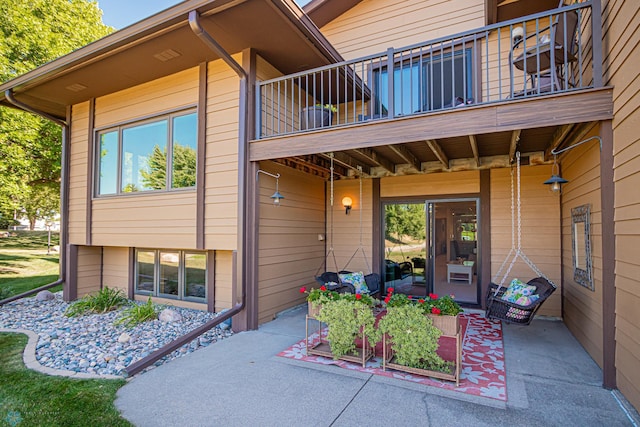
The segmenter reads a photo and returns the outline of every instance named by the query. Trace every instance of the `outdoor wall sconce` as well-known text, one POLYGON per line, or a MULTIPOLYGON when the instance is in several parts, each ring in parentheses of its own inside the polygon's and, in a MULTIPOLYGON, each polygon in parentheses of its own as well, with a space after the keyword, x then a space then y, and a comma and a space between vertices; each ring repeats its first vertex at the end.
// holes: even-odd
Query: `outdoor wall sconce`
POLYGON ((552 175, 549 179, 544 182, 544 184, 549 185, 552 192, 560 194, 562 185, 568 183, 569 181, 561 177, 559 170, 559 165, 557 161, 557 155, 576 147, 592 140, 597 139, 600 145, 600 150, 602 146, 602 139, 598 136, 594 136, 559 150, 553 149, 550 153, 554 155, 554 163, 552 169, 552 175))
POLYGON ((280 206, 280 200, 284 199, 284 196, 280 193, 279 192, 279 179, 281 175, 279 173, 275 174, 270 173, 260 169, 258 169, 256 175, 256 182, 258 179, 258 175, 261 173, 267 175, 276 179, 276 189, 274 193, 271 197, 275 206, 277 207, 280 206))
POLYGON ((345 214, 348 215, 352 207, 352 203, 353 203, 351 198, 347 196, 346 196, 342 199, 342 203, 345 209, 345 214))
POLYGON ((521 25, 517 27, 513 28, 511 35, 514 44, 518 42, 523 38, 524 34, 524 29, 521 25))

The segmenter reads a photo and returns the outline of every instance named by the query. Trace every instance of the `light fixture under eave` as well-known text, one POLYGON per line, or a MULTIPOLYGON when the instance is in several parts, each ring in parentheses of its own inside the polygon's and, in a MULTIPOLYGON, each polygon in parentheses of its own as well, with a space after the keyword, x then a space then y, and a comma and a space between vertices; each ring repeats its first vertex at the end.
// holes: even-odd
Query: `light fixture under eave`
POLYGON ((552 176, 543 183, 549 185, 552 192, 560 194, 562 189, 562 184, 568 183, 569 181, 561 177, 559 170, 559 165, 557 161, 557 155, 561 153, 569 150, 592 140, 597 139, 600 145, 600 151, 602 148, 602 141, 601 137, 597 136, 593 136, 591 137, 559 150, 554 149, 550 152, 554 157, 554 161, 552 169, 552 176))
POLYGON ((342 199, 342 203, 345 208, 345 214, 348 215, 352 207, 352 203, 353 203, 351 198, 347 196, 346 196, 342 199))
POLYGON ((273 200, 274 206, 278 207, 279 205, 280 207, 280 201, 285 198, 279 191, 279 179, 281 175, 279 173, 275 174, 270 173, 260 169, 258 169, 256 173, 256 182, 258 179, 258 175, 261 173, 267 175, 276 179, 276 189, 274 193, 270 198, 273 200))

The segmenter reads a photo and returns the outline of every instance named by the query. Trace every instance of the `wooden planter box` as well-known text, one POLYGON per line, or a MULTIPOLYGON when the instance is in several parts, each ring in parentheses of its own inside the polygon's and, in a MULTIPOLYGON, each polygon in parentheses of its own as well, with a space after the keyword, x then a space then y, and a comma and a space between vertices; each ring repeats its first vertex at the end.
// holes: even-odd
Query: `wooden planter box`
POLYGON ((458 335, 460 330, 459 315, 454 316, 446 315, 437 315, 429 314, 427 315, 432 321, 434 326, 440 330, 443 335, 449 336, 453 336, 458 335))
MULTIPOLYGON (((417 375, 441 379, 455 382, 457 387, 459 386, 461 366, 461 335, 457 334, 455 337, 456 341, 456 358, 451 373, 443 372, 411 367, 395 363, 395 356, 391 347, 392 343, 389 340, 387 336, 383 336, 383 371, 388 368, 417 375)), ((446 317, 455 317, 453 316, 443 316, 446 317)))
POLYGON ((313 303, 310 301, 308 301, 308 316, 315 319, 319 313, 322 306, 321 304, 313 303))

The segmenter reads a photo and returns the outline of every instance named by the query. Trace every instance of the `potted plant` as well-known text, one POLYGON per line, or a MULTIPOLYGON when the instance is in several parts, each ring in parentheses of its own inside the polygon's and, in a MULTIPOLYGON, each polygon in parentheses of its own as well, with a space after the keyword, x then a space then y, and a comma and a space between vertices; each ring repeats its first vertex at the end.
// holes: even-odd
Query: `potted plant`
POLYGON ((363 365, 372 355, 371 347, 380 340, 379 332, 375 327, 375 318, 370 305, 365 302, 361 302, 362 296, 358 294, 346 294, 342 297, 325 303, 316 319, 328 325, 328 332, 327 336, 332 358, 339 359, 362 361, 363 365), (357 348, 355 339, 361 339, 363 348, 357 348))
POLYGON ((331 126, 333 121, 333 115, 337 112, 337 108, 331 104, 316 104, 316 105, 303 108, 300 120, 300 126, 301 130, 311 129, 331 126))
POLYGON ((458 334, 459 330, 459 313, 463 311, 451 295, 447 295, 440 297, 437 294, 431 293, 425 298, 413 299, 403 294, 394 294, 393 288, 389 288, 385 300, 387 307, 394 307, 413 304, 418 306, 424 315, 431 319, 435 327, 441 330, 442 334, 449 336, 454 336, 458 334))
POLYGON ((309 317, 315 318, 319 313, 322 307, 323 303, 334 300, 339 298, 339 294, 335 291, 328 290, 326 286, 322 285, 319 289, 314 288, 309 291, 304 286, 300 288, 300 293, 307 293, 308 313, 309 317))

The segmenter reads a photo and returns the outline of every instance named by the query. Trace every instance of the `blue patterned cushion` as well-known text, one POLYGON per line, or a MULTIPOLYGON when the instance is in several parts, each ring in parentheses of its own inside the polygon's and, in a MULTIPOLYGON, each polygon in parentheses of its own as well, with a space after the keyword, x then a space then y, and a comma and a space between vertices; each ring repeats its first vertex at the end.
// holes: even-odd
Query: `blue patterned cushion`
POLYGON ((534 294, 537 288, 531 285, 527 285, 518 279, 513 279, 503 295, 502 300, 518 304, 524 306, 530 305, 539 299, 539 296, 534 294))
POLYGON ((354 286, 356 293, 369 293, 366 283, 364 279, 364 275, 362 271, 358 272, 343 274, 339 274, 340 281, 343 283, 349 283, 354 286))

